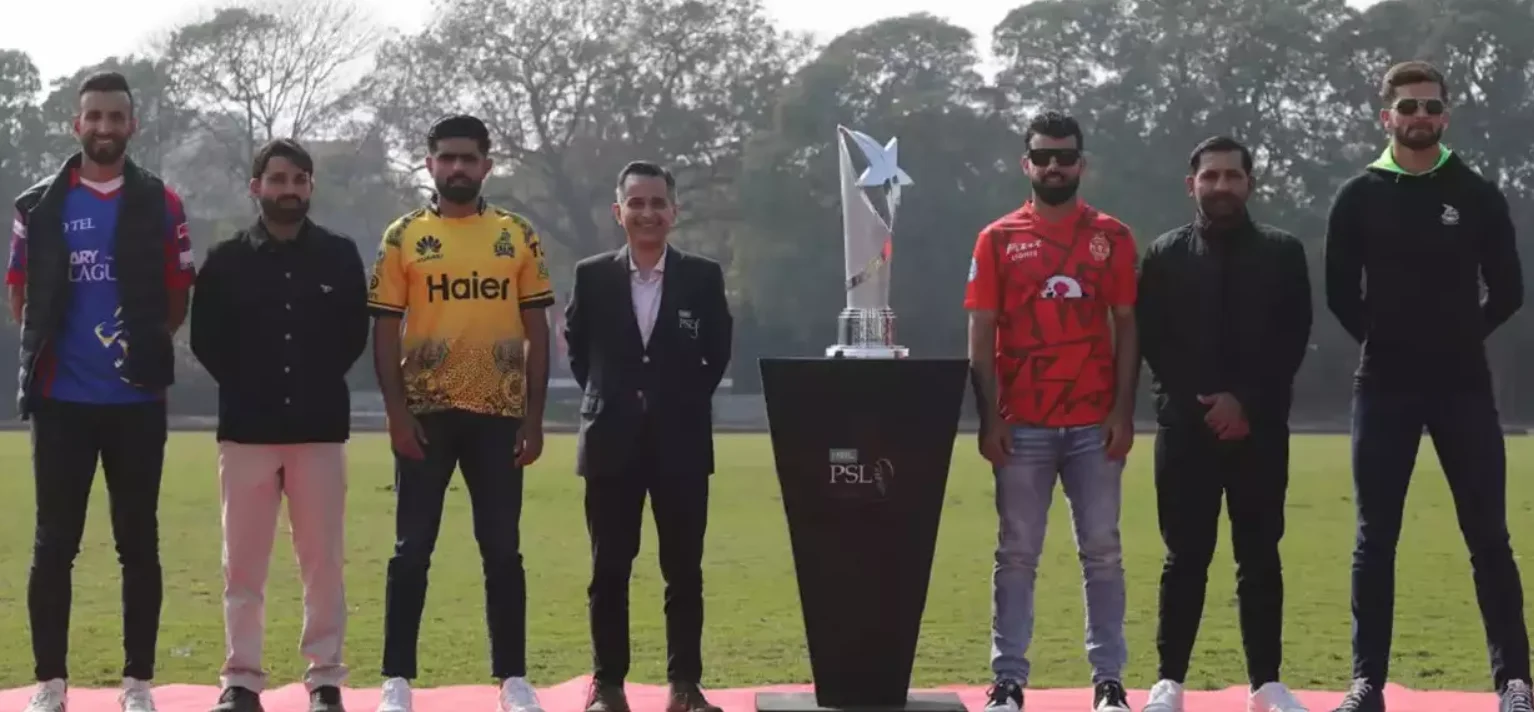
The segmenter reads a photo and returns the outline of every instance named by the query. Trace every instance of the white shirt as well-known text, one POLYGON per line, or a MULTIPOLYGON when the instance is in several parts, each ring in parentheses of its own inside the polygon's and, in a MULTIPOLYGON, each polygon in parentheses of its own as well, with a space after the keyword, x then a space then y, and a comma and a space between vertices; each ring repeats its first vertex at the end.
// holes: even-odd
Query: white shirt
POLYGON ((647 346, 657 319, 659 305, 662 293, 665 261, 669 247, 663 249, 660 258, 648 275, 644 274, 635 262, 631 253, 629 257, 629 268, 631 280, 631 297, 635 315, 640 331, 643 343, 647 346))

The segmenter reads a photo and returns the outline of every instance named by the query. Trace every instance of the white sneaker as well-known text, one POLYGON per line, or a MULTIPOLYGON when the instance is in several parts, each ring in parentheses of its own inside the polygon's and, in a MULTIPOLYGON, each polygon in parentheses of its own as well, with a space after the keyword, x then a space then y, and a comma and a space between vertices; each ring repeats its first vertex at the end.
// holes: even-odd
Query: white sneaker
POLYGON ((408 681, 402 678, 390 678, 383 683, 381 697, 377 712, 412 712, 411 689, 408 681))
POLYGON ((151 693, 151 687, 149 682, 126 677, 122 684, 122 691, 119 697, 119 701, 123 712, 157 712, 151 693))
POLYGON ((1142 712, 1184 712, 1184 690, 1182 685, 1172 680, 1161 680, 1152 687, 1142 712))
POLYGON ((1248 708, 1248 712, 1308 712, 1307 708, 1301 703, 1297 699, 1286 686, 1278 682, 1269 682, 1250 694, 1248 708))
POLYGON ((66 712, 67 706, 67 683, 62 679, 55 679, 39 683, 35 692, 24 712, 66 712))
POLYGON ((498 712, 543 712, 534 689, 524 677, 507 678, 502 684, 499 697, 498 712))

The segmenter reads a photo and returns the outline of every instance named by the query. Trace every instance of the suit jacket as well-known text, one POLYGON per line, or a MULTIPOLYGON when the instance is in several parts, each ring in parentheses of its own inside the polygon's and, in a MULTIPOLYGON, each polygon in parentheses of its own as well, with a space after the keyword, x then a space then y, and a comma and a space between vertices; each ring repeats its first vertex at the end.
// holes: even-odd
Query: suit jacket
POLYGON ((583 390, 576 473, 584 477, 622 477, 647 423, 656 459, 656 476, 708 476, 715 470, 712 433, 712 397, 730 361, 733 321, 725 295, 722 267, 716 261, 671 247, 666 251, 662 289, 655 323, 648 345, 643 342, 633 305, 628 247, 584 259, 576 265, 574 283, 565 311, 564 334, 574 377, 583 390))

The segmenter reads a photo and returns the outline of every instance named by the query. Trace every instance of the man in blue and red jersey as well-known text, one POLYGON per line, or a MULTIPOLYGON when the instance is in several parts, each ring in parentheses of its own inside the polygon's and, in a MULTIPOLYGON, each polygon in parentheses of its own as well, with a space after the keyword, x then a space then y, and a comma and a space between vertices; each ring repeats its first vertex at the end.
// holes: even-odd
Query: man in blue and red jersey
POLYGON ((65 701, 72 565, 81 542, 91 487, 99 460, 104 470, 117 553, 122 567, 125 665, 121 704, 124 712, 153 712, 151 690, 162 597, 157 511, 167 425, 165 394, 175 375, 172 336, 184 320, 194 269, 185 214, 179 198, 156 177, 127 159, 126 146, 136 127, 130 88, 121 74, 92 75, 82 86, 74 130, 83 147, 56 175, 28 189, 17 199, 7 283, 13 317, 21 324, 22 340, 17 403, 22 418, 31 420, 36 501, 36 528, 28 600, 38 690, 25 712, 63 712, 65 701))
POLYGON ((1093 712, 1129 712, 1121 676, 1127 659, 1124 629, 1126 599, 1119 530, 1121 474, 1133 440, 1132 415, 1139 360, 1135 322, 1136 248, 1129 228, 1087 204, 1076 195, 1085 166, 1081 128, 1073 118, 1053 111, 1034 116, 1026 128, 1024 169, 1032 185, 1033 196, 1024 206, 992 223, 978 235, 963 303, 971 316, 969 350, 981 423, 980 451, 994 467, 1000 532, 993 573, 992 686, 985 712, 1020 712, 1031 668, 1027 658, 1034 622, 1034 585, 1056 481, 1060 482, 1070 506, 1084 581, 1087 617, 1086 647, 1093 672, 1093 712))

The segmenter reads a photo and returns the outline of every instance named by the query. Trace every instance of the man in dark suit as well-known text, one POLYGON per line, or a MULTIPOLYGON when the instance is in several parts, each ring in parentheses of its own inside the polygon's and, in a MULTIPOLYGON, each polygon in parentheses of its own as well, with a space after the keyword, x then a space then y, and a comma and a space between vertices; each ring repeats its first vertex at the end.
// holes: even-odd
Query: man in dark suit
POLYGON ((628 589, 632 563, 638 553, 645 497, 651 496, 664 581, 670 699, 666 712, 721 712, 701 693, 702 559, 713 458, 711 400, 731 357, 732 319, 726 299, 721 266, 715 261, 667 246, 667 237, 676 217, 675 180, 667 170, 649 162, 634 162, 620 171, 613 212, 626 234, 626 247, 582 260, 577 266, 564 329, 573 375, 583 389, 576 473, 586 479, 585 513, 592 548, 593 572, 588 594, 594 658, 594 679, 587 712, 629 712, 623 685, 629 669, 628 589))

